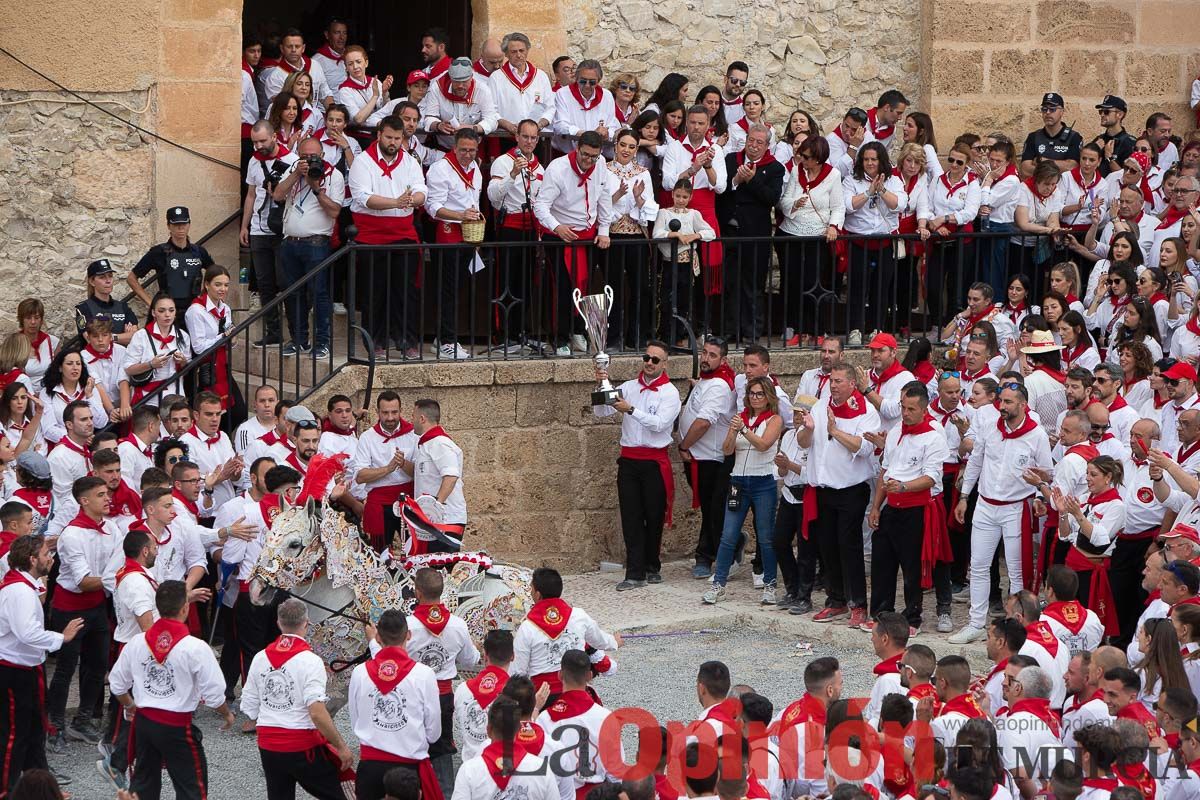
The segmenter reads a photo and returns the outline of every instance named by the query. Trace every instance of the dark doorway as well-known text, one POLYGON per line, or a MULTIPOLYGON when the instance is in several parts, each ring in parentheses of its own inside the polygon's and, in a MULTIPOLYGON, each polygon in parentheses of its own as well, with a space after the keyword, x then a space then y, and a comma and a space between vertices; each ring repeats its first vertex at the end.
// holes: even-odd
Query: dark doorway
POLYGON ((428 27, 443 27, 449 34, 448 55, 471 55, 471 0, 443 0, 439 2, 387 3, 374 0, 247 0, 243 10, 243 28, 258 33, 268 42, 277 42, 279 33, 293 26, 303 31, 311 53, 323 43, 323 30, 329 18, 337 16, 349 22, 349 43, 363 45, 369 53, 370 73, 374 75, 392 74, 401 88, 408 71, 424 66, 420 52, 420 33, 428 27))

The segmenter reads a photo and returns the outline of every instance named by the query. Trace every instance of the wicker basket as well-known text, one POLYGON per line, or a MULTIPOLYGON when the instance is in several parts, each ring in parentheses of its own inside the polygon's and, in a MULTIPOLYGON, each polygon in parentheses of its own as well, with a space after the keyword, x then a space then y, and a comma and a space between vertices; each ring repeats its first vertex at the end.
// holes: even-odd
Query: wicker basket
POLYGON ((461 223, 462 234, 464 242, 475 244, 479 244, 484 240, 484 236, 486 223, 481 219, 476 221, 465 221, 461 223))

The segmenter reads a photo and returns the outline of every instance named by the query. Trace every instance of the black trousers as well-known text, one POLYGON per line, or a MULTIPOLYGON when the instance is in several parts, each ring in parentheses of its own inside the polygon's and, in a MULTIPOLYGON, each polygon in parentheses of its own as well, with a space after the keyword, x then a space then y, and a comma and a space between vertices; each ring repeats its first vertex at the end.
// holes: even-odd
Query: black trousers
POLYGON ((406 765, 393 762, 363 759, 359 761, 356 767, 356 777, 355 792, 356 800, 383 800, 386 795, 384 788, 384 777, 394 769, 409 771, 415 777, 419 774, 415 765, 406 765))
MULTIPOLYGON (((574 307, 573 296, 575 282, 567 268, 566 253, 572 248, 560 246, 546 252, 553 254, 555 269, 553 280, 554 286, 555 306, 553 310, 553 334, 554 343, 559 345, 567 343, 569 334, 584 334, 583 321, 574 307)), ((586 253, 589 263, 594 256, 594 251, 589 248, 578 248, 576 252, 586 253)), ((588 294, 588 287, 584 286, 583 293, 588 294)), ((559 242, 556 236, 549 241, 559 242)))
POLYGON ((727 251, 724 262, 725 280, 724 329, 730 337, 746 342, 753 342, 766 331, 766 316, 768 297, 766 293, 766 279, 770 268, 771 248, 767 241, 735 244, 726 244, 727 251))
POLYGON ((0 792, 10 792, 25 769, 48 769, 45 751, 45 738, 39 692, 40 669, 25 669, 0 665, 0 743, 3 743, 4 755, 0 760, 0 792))
POLYGON ((822 237, 798 237, 781 232, 776 233, 781 263, 781 275, 784 298, 784 325, 793 327, 795 332, 813 334, 829 329, 832 304, 836 297, 832 292, 831 283, 826 283, 831 272, 832 254, 829 243, 822 237), (827 306, 824 322, 819 317, 823 301, 827 306))
POLYGON ((620 457, 618 461, 617 480, 617 494, 626 554, 626 566, 625 579, 630 580, 645 580, 647 572, 661 572, 660 550, 666 507, 666 490, 662 480, 659 464, 655 461, 620 457))
MULTIPOLYGON (((696 485, 692 486, 692 490, 699 499, 701 516, 701 524, 695 551, 695 564, 711 567, 716 561, 717 553, 724 523, 725 503, 730 475, 735 457, 731 456, 722 461, 713 461, 701 460, 696 461, 696 485)), ((691 469, 685 469, 685 474, 691 482, 691 469)))
MULTIPOLYGON (((496 327, 500 341, 522 341, 527 333, 526 320, 531 314, 533 252, 531 247, 515 247, 498 248, 498 268, 495 272, 495 298, 502 301, 491 314, 491 318, 496 327)), ((535 238, 532 231, 524 231, 497 226, 497 238, 503 242, 531 242, 535 238)))
MULTIPOLYGON (((803 504, 790 502, 787 498, 789 489, 780 498, 774 530, 774 550, 787 594, 795 595, 798 599, 810 601, 818 559, 818 548, 815 538, 804 538, 801 532, 803 504)), ((803 491, 803 487, 797 487, 797 493, 803 491)))
POLYGON ((224 644, 220 659, 220 665, 226 684, 226 697, 230 702, 234 699, 235 688, 240 678, 243 683, 254 656, 279 634, 275 620, 276 608, 274 604, 263 606, 254 606, 246 592, 240 592, 232 609, 222 607, 219 614, 224 621, 224 644))
MULTIPOLYGON (((262 306, 266 306, 275 298, 282 288, 282 275, 280 256, 281 237, 274 234, 256 234, 249 237, 251 259, 262 306)), ((280 340, 281 328, 281 314, 279 305, 264 314, 262 328, 263 338, 270 342, 280 340)))
POLYGON ((922 620, 921 553, 924 534, 924 508, 919 506, 911 508, 895 508, 885 503, 881 508, 879 528, 872 534, 870 615, 875 619, 881 611, 895 611, 896 575, 898 569, 903 572, 904 615, 911 627, 919 628, 922 620))
POLYGON ((79 706, 75 719, 81 722, 90 722, 94 710, 103 699, 111 635, 106 608, 102 605, 80 612, 66 612, 56 609, 51 610, 51 629, 60 633, 69 621, 80 617, 85 623, 84 628, 72 641, 64 643, 57 654, 55 671, 47 691, 47 711, 50 721, 60 729, 64 727, 67 700, 71 682, 78 666, 79 706))
POLYGON ((636 347, 651 334, 650 320, 654 305, 652 289, 651 246, 645 236, 638 234, 611 234, 611 247, 604 253, 607 283, 614 290, 614 306, 610 313, 607 340, 609 351, 636 347))
POLYGON ((884 329, 888 309, 892 304, 892 286, 895 270, 895 258, 893 246, 888 242, 878 249, 869 248, 852 240, 848 245, 849 272, 848 281, 849 329, 865 331, 875 328, 884 329))
POLYGON ((345 795, 340 783, 338 765, 333 762, 331 755, 326 747, 317 747, 307 751, 283 753, 258 749, 265 777, 268 800, 295 800, 297 784, 309 795, 320 800, 344 800, 345 795))
POLYGON ((1148 596, 1141 584, 1141 573, 1144 565, 1146 552, 1153 540, 1149 538, 1138 540, 1121 537, 1117 540, 1109 567, 1108 574, 1113 596, 1116 600, 1116 610, 1120 631, 1119 641, 1113 643, 1125 648, 1131 641, 1136 632, 1137 621, 1143 609, 1148 596))
POLYGON ((162 788, 162 771, 165 766, 178 800, 204 800, 208 797, 207 762, 202 743, 202 732, 193 724, 183 727, 162 724, 148 719, 139 713, 134 720, 135 759, 130 791, 138 796, 139 800, 159 800, 162 788))
POLYGON ((810 536, 815 534, 826 574, 827 607, 839 607, 866 608, 867 602, 865 569, 863 561, 862 526, 870 494, 869 484, 864 483, 841 489, 817 487, 818 516, 810 526, 810 536))
POLYGON ((125 718, 124 709, 116 699, 115 695, 110 695, 106 725, 102 741, 111 747, 110 764, 115 770, 124 773, 128 766, 128 743, 132 722, 125 718))
MULTIPOLYGON (((356 266, 352 296, 348 297, 349 311, 359 310, 376 347, 383 348, 388 346, 390 340, 397 340, 404 346, 419 347, 422 316, 421 290, 416 287, 417 266, 419 255, 417 251, 404 250, 386 253, 380 252, 359 254, 356 266)), ((427 270, 424 279, 426 286, 431 279, 427 270)))
POLYGON ((457 311, 460 282, 462 275, 466 273, 474 255, 474 250, 470 245, 441 250, 430 251, 433 259, 433 269, 424 273, 425 292, 423 306, 436 316, 435 324, 440 345, 451 344, 458 340, 457 311), (432 305, 429 301, 436 297, 436 305, 432 305))

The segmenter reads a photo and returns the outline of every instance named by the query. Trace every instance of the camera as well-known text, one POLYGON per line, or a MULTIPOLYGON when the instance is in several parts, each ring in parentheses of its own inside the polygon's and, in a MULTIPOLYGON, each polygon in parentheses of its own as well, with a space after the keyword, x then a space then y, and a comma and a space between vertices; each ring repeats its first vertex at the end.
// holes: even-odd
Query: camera
POLYGON ((316 180, 323 178, 325 173, 324 161, 322 155, 308 155, 305 159, 307 177, 316 180))

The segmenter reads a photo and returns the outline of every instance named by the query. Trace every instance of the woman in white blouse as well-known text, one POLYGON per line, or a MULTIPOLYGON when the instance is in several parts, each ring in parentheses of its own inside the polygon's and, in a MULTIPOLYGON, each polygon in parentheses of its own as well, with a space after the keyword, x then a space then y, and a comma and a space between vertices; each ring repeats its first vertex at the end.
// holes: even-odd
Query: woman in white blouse
MULTIPOLYGON (((174 300, 167 295, 160 293, 153 298, 150 307, 152 319, 151 323, 134 334, 125 353, 124 374, 132 382, 146 377, 147 383, 132 386, 131 402, 136 403, 145 395, 165 383, 171 382, 176 373, 186 364, 192 352, 188 335, 175 324, 177 312, 174 300)), ((172 384, 163 390, 164 394, 186 394, 181 381, 175 379, 172 384)))
POLYGON ((1063 200, 1058 188, 1061 173, 1054 161, 1043 161, 1038 163, 1031 178, 1022 183, 1018 189, 1013 224, 1018 232, 1040 236, 1010 236, 1009 263, 1009 274, 1024 273, 1033 275, 1035 285, 1042 285, 1041 276, 1053 254, 1054 244, 1046 236, 1053 237, 1060 232, 1060 213, 1063 206, 1063 200))
POLYGON ((17 309, 17 319, 20 331, 30 341, 31 355, 23 371, 32 383, 32 392, 35 397, 41 392, 43 377, 59 345, 59 339, 43 330, 45 312, 42 301, 35 298, 26 298, 19 303, 17 309))
POLYGON ((291 73, 285 81, 281 92, 292 94, 300 104, 300 110, 297 119, 297 127, 299 134, 295 141, 308 137, 324 127, 324 111, 322 105, 314 103, 312 79, 310 74, 304 71, 291 73))
MULTIPOLYGON (((997 141, 988 151, 989 170, 981 177, 981 203, 980 214, 983 219, 984 229, 991 232, 1007 232, 1014 229, 1013 221, 1017 195, 1021 182, 1014 160, 1016 151, 1010 141, 997 141)), ((984 280, 993 287, 1004 286, 1008 272, 1008 255, 1009 243, 1007 237, 997 236, 989 240, 991 249, 990 268, 984 280)))
POLYGON ((1112 553, 1125 524, 1125 506, 1117 488, 1123 484, 1124 472, 1121 463, 1109 456, 1102 455, 1090 460, 1086 472, 1086 484, 1089 494, 1086 499, 1063 493, 1057 485, 1052 487, 1052 502, 1059 514, 1058 539, 1072 544, 1065 561, 1065 565, 1076 571, 1079 581, 1078 602, 1095 609, 1099 600, 1111 599, 1096 597, 1095 590, 1107 583, 1107 572, 1112 553))
POLYGON ((38 401, 23 384, 14 383, 6 386, 0 397, 0 423, 6 436, 17 455, 29 449, 45 455, 47 451, 46 442, 41 432, 42 410, 38 401))
POLYGON ((1124 263, 1118 263, 1111 268, 1107 274, 1105 292, 1098 290, 1087 315, 1088 328, 1100 330, 1100 347, 1107 347, 1109 343, 1114 341, 1118 333, 1117 328, 1124 316, 1132 299, 1136 280, 1133 268, 1124 263))
POLYGON ((1136 232, 1124 230, 1114 234, 1107 248, 1108 256, 1097 261, 1090 272, 1087 287, 1082 298, 1085 305, 1090 308, 1097 294, 1103 295, 1105 291, 1105 282, 1109 270, 1114 263, 1125 263, 1134 268, 1136 273, 1144 268, 1141 249, 1138 245, 1136 232))
POLYGON ((650 262, 650 247, 647 241, 647 228, 653 224, 658 212, 650 171, 636 161, 639 139, 631 129, 624 129, 618 133, 614 146, 615 158, 605 164, 609 172, 608 185, 612 192, 612 222, 610 228, 611 247, 606 254, 608 284, 616 291, 614 307, 610 310, 608 336, 610 349, 624 349, 625 345, 636 347, 637 338, 649 336, 652 289, 650 262))
POLYGON ((210 391, 221 397, 223 409, 231 412, 224 415, 222 425, 227 420, 244 418, 245 408, 240 389, 231 377, 227 331, 233 327, 232 311, 225 301, 230 287, 230 277, 227 269, 219 265, 212 265, 205 272, 203 293, 195 298, 185 313, 185 317, 190 338, 193 357, 197 357, 218 344, 225 344, 205 359, 205 364, 197 369, 197 391, 210 391))
POLYGON ((1142 417, 1153 419, 1159 415, 1154 403, 1154 393, 1149 379, 1153 371, 1154 361, 1148 348, 1142 342, 1128 341, 1118 346, 1118 361, 1123 373, 1122 385, 1119 390, 1126 403, 1138 410, 1142 417))
MULTIPOLYGON (((926 173, 927 155, 920 145, 909 143, 903 145, 897 157, 898 163, 892 174, 900 179, 907 198, 906 209, 898 215, 897 232, 901 234, 918 234, 918 210, 928 207, 929 180, 926 173)), ((918 239, 908 239, 897 242, 895 248, 897 256, 896 271, 897 276, 896 309, 912 309, 912 313, 923 313, 924 307, 920 302, 919 260, 925 251, 923 242, 918 239)))
POLYGON ((1059 188, 1064 204, 1060 217, 1063 227, 1078 235, 1086 233, 1091 226, 1093 207, 1103 210, 1107 203, 1106 188, 1099 169, 1103 155, 1103 149, 1095 143, 1084 144, 1080 151, 1079 166, 1062 174, 1059 181, 1059 188))
POLYGON ((1106 355, 1106 361, 1114 364, 1119 363, 1119 345, 1126 342, 1141 342, 1150 350, 1152 361, 1160 359, 1164 353, 1153 309, 1145 297, 1136 296, 1131 299, 1108 347, 1106 355))
POLYGON ((1100 356, 1087 329, 1087 320, 1079 312, 1071 310, 1067 312, 1057 324, 1057 332, 1063 348, 1060 353, 1063 373, 1077 367, 1091 371, 1101 363, 1100 356))
POLYGON ((337 102, 345 106, 350 114, 350 126, 363 125, 374 112, 388 103, 388 96, 393 80, 391 75, 382 80, 367 75, 368 60, 365 49, 357 45, 352 45, 344 50, 344 61, 347 72, 347 79, 338 87, 333 87, 337 102))
POLYGON ((102 391, 88 375, 86 366, 79 350, 63 350, 51 363, 45 374, 44 387, 40 397, 42 408, 41 432, 50 445, 57 444, 66 433, 63 418, 63 412, 69 403, 79 400, 87 402, 92 413, 95 429, 99 430, 109 424, 103 401, 102 391))
POLYGON ((744 150, 748 133, 751 127, 757 124, 761 124, 767 127, 769 131, 768 149, 772 152, 777 145, 776 135, 773 127, 766 122, 764 114, 766 106, 765 96, 757 89, 749 89, 743 93, 743 106, 744 116, 730 126, 729 131, 730 138, 728 144, 724 149, 726 153, 735 153, 744 150))
POLYGON ((798 344, 800 332, 814 333, 817 329, 815 316, 819 305, 819 287, 822 276, 830 274, 832 257, 831 248, 845 219, 841 176, 828 162, 829 146, 825 137, 812 136, 803 140, 797 152, 800 164, 792 171, 778 206, 782 221, 779 226, 781 265, 785 307, 784 311, 785 325, 792 327, 795 332, 789 344, 798 344), (803 302, 806 291, 809 295, 809 305, 805 307, 803 302))
MULTIPOLYGON (((925 155, 925 168, 928 181, 932 184, 942 175, 943 171, 938 158, 932 120, 929 115, 922 112, 912 111, 907 114, 903 126, 902 134, 904 144, 915 144, 921 147, 925 155)), ((970 155, 970 147, 964 143, 968 155, 970 155)))
POLYGON ((1165 273, 1164 278, 1167 283, 1163 288, 1167 301, 1166 327, 1160 329, 1164 339, 1164 347, 1169 347, 1175 331, 1191 313, 1197 294, 1197 280, 1190 272, 1187 266, 1187 250, 1185 240, 1180 237, 1172 237, 1163 240, 1160 245, 1159 266, 1165 273))
MULTIPOLYGON (((845 228, 849 234, 887 236, 896 230, 899 216, 907 207, 907 197, 900 179, 893 174, 886 149, 880 142, 867 142, 859 151, 851 174, 843 179, 843 196, 846 209, 845 228)), ((849 239, 848 307, 850 332, 847 344, 854 346, 861 342, 863 327, 883 329, 887 310, 891 305, 892 289, 895 267, 895 252, 890 238, 865 240, 849 239)))
POLYGON ((964 296, 970 282, 959 266, 972 264, 971 252, 975 245, 953 234, 973 231, 973 221, 978 214, 981 202, 981 186, 967 166, 972 156, 971 146, 963 142, 955 144, 947 155, 947 171, 931 181, 926 203, 917 209, 921 236, 927 245, 926 270, 926 306, 931 320, 941 320, 944 307, 943 296, 958 298, 964 296))

